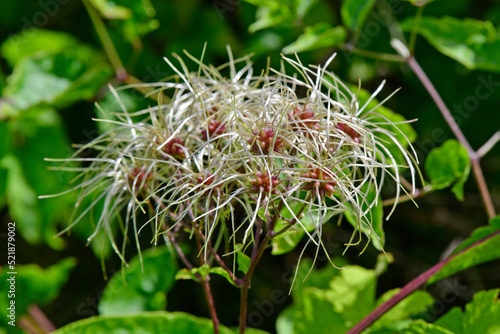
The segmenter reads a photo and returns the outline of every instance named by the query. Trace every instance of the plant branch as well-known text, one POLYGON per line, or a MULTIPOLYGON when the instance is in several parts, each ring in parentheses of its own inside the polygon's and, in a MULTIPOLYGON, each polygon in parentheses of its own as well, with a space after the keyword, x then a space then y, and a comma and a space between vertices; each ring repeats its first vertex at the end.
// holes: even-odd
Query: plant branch
POLYGON ((213 297, 209 281, 208 282, 209 276, 202 281, 202 283, 209 310, 212 321, 214 328, 214 334, 218 334, 220 333, 219 326, 220 323, 217 314, 213 297))
POLYGON ((42 328, 44 332, 49 333, 50 333, 56 330, 56 328, 48 318, 38 306, 34 304, 33 304, 28 307, 28 312, 38 325, 42 328))
POLYGON ((271 239, 271 238, 267 232, 264 238, 259 246, 255 252, 253 252, 248 270, 243 279, 243 285, 241 289, 240 312, 240 316, 239 333, 244 334, 245 332, 246 321, 247 311, 248 291, 250 287, 251 279, 252 275, 266 248, 271 239))
POLYGON ((482 146, 477 151, 477 153, 480 158, 484 157, 497 143, 499 140, 500 142, 500 131, 498 131, 482 146))
POLYGON ((413 24, 409 41, 409 44, 408 49, 413 56, 415 47, 418 30, 420 24, 424 6, 419 6, 417 10, 417 11, 413 24))
POLYGON ((435 265, 414 279, 406 285, 395 295, 390 299, 375 309, 355 326, 349 330, 346 334, 358 334, 366 329, 383 315, 408 296, 422 286, 443 267, 452 260, 458 256, 469 251, 474 248, 482 244, 492 238, 500 234, 500 230, 495 232, 476 242, 459 252, 435 265))
POLYGON ((382 53, 368 50, 360 49, 356 47, 352 44, 346 43, 343 47, 345 50, 358 55, 369 58, 392 62, 404 62, 405 60, 404 58, 399 55, 395 54, 382 53))
MULTIPOLYGON (((219 325, 220 323, 217 314, 214 301, 213 296, 209 282, 210 277, 208 272, 201 280, 207 303, 207 304, 212 321, 214 329, 214 334, 220 334, 219 325)), ((201 252, 202 248, 201 243, 202 245, 202 238, 198 235, 196 235, 196 242, 198 246, 198 251, 200 252, 199 259, 201 265, 206 264, 204 256, 201 252)), ((199 226, 197 224, 194 229, 197 230, 199 226)))
POLYGON ((109 59, 113 67, 118 78, 125 81, 128 75, 118 54, 110 36, 103 21, 100 16, 88 0, 83 0, 83 2, 92 22, 100 40, 109 59))
POLYGON ((428 185, 421 189, 414 189, 413 194, 407 194, 403 195, 398 198, 394 197, 395 198, 390 198, 382 201, 382 205, 385 206, 389 206, 394 205, 395 202, 401 203, 416 199, 422 197, 427 194, 432 192, 434 190, 432 186, 428 185))
POLYGON ((464 147, 467 150, 472 166, 473 173, 489 218, 492 218, 496 216, 495 210, 480 164, 480 155, 473 150, 465 136, 454 119, 451 113, 432 83, 418 63, 412 54, 406 59, 409 66, 419 79, 430 95, 457 139, 464 147))

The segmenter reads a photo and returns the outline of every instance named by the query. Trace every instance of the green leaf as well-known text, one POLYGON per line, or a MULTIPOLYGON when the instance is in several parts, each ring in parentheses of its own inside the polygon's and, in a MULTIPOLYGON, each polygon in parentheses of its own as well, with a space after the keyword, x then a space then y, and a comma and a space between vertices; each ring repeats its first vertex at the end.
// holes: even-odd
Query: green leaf
MULTIPOLYGON (((365 106, 371 95, 371 93, 356 86, 350 86, 352 91, 357 92, 359 104, 365 107, 362 116, 363 118, 369 118, 370 122, 375 123, 380 127, 394 134, 397 141, 401 145, 406 148, 416 140, 417 136, 416 132, 406 119, 400 114, 396 113, 384 106, 378 106, 379 102, 377 99, 373 99, 365 106)), ((384 133, 379 133, 378 135, 397 162, 399 164, 405 166, 407 163, 403 155, 399 146, 384 133)))
POLYGON ((92 4, 100 13, 105 18, 117 21, 112 22, 115 23, 129 41, 134 42, 159 27, 159 21, 154 18, 156 16, 156 12, 150 0, 89 0, 92 4))
POLYGON ((7 155, 0 160, 0 166, 7 170, 6 183, 6 190, 7 204, 9 208, 9 213, 13 220, 19 222, 17 231, 30 243, 38 243, 41 239, 41 220, 36 195, 33 189, 27 182, 23 174, 21 165, 18 159, 12 155, 7 155))
MULTIPOLYGON (((411 315, 425 311, 429 307, 433 304, 434 298, 428 293, 424 291, 416 291, 408 296, 377 320, 370 328, 372 330, 387 328, 388 329, 397 329, 400 324, 404 325, 404 324, 411 315)), ((377 302, 377 307, 391 298, 401 290, 399 289, 393 289, 383 294, 377 302)))
POLYGON ((288 307, 280 313, 276 321, 276 330, 277 334, 285 334, 294 333, 293 318, 294 314, 294 310, 293 306, 289 307, 288 307))
POLYGON ((314 25, 306 27, 303 34, 300 35, 296 41, 284 47, 282 51, 286 54, 295 53, 314 50, 327 47, 330 47, 342 44, 347 39, 347 34, 344 27, 340 26, 332 28, 328 23, 322 22, 314 25))
MULTIPOLYGON (((301 217, 296 217, 300 219, 300 223, 292 227, 286 232, 272 239, 272 255, 279 255, 287 253, 293 250, 299 243, 305 234, 315 230, 318 219, 318 212, 306 212, 308 213, 303 213, 301 217)), ((294 202, 288 205, 292 210, 294 214, 293 216, 287 206, 283 207, 280 213, 283 218, 291 220, 292 218, 298 214, 302 207, 302 204, 294 202)), ((288 225, 285 220, 278 220, 275 226, 275 232, 278 232, 288 225)), ((333 216, 333 212, 328 212, 326 216, 321 219, 321 223, 326 223, 333 216)), ((258 212, 261 218, 265 219, 262 212, 258 212)))
POLYGON ((246 274, 249 268, 251 260, 250 257, 249 257, 241 251, 238 251, 236 254, 236 258, 238 266, 238 270, 242 271, 245 275, 246 274))
POLYGON ((341 6, 341 14, 342 20, 347 27, 351 29, 356 31, 361 29, 367 17, 375 3, 375 0, 343 0, 341 6))
POLYGON ((311 287, 303 290, 303 303, 299 307, 295 307, 294 311, 293 324, 294 334, 319 333, 317 334, 336 333, 345 333, 349 327, 342 315, 335 308, 325 294, 326 291, 311 287))
MULTIPOLYGON (((120 90, 116 92, 118 98, 110 91, 107 92, 101 100, 99 100, 94 109, 97 118, 101 119, 117 121, 116 114, 123 112, 123 108, 130 111, 135 110, 140 110, 148 108, 150 105, 151 100, 139 94, 134 94, 134 91, 130 90, 120 90)), ((101 133, 109 131, 117 126, 116 124, 108 122, 97 122, 96 124, 101 133)), ((132 121, 135 123, 144 121, 144 117, 132 117, 132 121)))
POLYGON ((0 210, 6 204, 5 202, 6 198, 5 197, 7 181, 7 170, 3 167, 1 162, 4 157, 11 153, 12 147, 12 142, 8 127, 6 122, 0 121, 0 133, 4 134, 3 139, 0 143, 0 210))
POLYGON ((296 13, 296 17, 300 22, 304 17, 309 11, 318 1, 319 0, 294 0, 295 10, 296 13))
POLYGON ((481 291, 475 294, 472 301, 465 306, 465 311, 463 312, 457 307, 452 308, 449 312, 435 322, 435 324, 449 330, 455 334, 484 333, 492 334, 496 333, 500 333, 500 301, 498 297, 500 289, 493 289, 495 290, 481 291))
MULTIPOLYGON (((16 317, 18 319, 27 312, 28 306, 31 304, 45 305, 51 302, 59 295, 59 291, 68 280, 70 271, 75 267, 77 261, 73 258, 67 258, 54 265, 44 269, 34 264, 22 265, 16 265, 15 272, 18 273, 14 275, 7 273, 11 271, 7 266, 3 266, 0 276, 0 290, 5 293, 0 294, 0 306, 3 314, 10 304, 10 300, 15 300, 16 317), (7 292, 12 288, 9 279, 15 276, 15 296, 13 299, 9 298, 7 292)), ((0 323, 5 323, 10 320, 2 315, 0 323)))
MULTIPOLYGON (((293 326, 293 332, 298 334, 307 333, 343 333, 369 313, 374 305, 376 276, 374 271, 357 266, 346 266, 344 271, 331 268, 325 271, 319 271, 320 276, 315 278, 315 281, 322 277, 322 284, 315 286, 315 282, 308 282, 309 278, 303 283, 297 285, 297 290, 294 289, 293 322, 287 326, 293 326), (296 298, 299 294, 301 298, 296 298)), ((317 276, 315 271, 311 275, 317 276)))
POLYGON ((434 324, 428 323, 422 320, 418 320, 410 322, 406 328, 404 328, 404 333, 407 334, 457 334, 450 331, 448 330, 438 326, 434 324))
MULTIPOLYGON (((211 320, 197 317, 192 315, 180 312, 167 312, 160 311, 156 312, 145 312, 133 315, 119 316, 102 316, 94 317, 78 321, 68 325, 53 332, 53 334, 160 334, 213 334, 214 330, 211 320)), ((221 325, 220 334, 234 334, 231 330, 221 325)))
MULTIPOLYGON (((474 19, 459 19, 452 17, 443 17, 439 18, 431 17, 422 17, 417 31, 433 46, 439 51, 457 61, 470 69, 480 69, 498 72, 500 71, 500 59, 497 54, 500 49, 500 38, 492 23, 488 21, 482 21, 474 19)), ((411 30, 413 26, 413 19, 409 19, 402 24, 402 28, 407 31, 411 30)))
POLYGON ((365 217, 368 222, 364 220, 360 222, 361 218, 354 215, 353 212, 357 212, 357 210, 351 207, 351 210, 346 210, 344 213, 346 218, 357 230, 361 227, 362 232, 371 239, 375 248, 382 251, 385 243, 385 234, 383 230, 383 210, 382 201, 380 197, 377 198, 377 194, 373 184, 369 189, 367 184, 364 184, 361 190, 365 195, 365 199, 361 204, 362 211, 367 213, 365 217), (367 225, 369 221, 370 227, 367 227, 367 225))
MULTIPOLYGON (((68 190, 71 179, 75 176, 75 173, 63 172, 55 170, 50 170, 51 163, 44 161, 45 158, 65 158, 73 152, 61 118, 58 113, 51 109, 30 109, 10 122, 11 136, 17 140, 13 151, 22 166, 24 176, 36 195, 56 194, 68 190)), ((38 230, 39 238, 53 247, 62 247, 62 239, 54 238, 57 232, 55 227, 60 223, 66 221, 73 208, 74 202, 74 196, 64 196, 64 197, 44 199, 36 199, 41 221, 38 230)))
POLYGON ((457 141, 453 139, 448 139, 443 145, 432 150, 427 157, 425 163, 425 169, 429 177, 434 188, 438 189, 446 187, 455 182, 457 182, 453 188, 453 191, 459 200, 463 200, 463 186, 468 177, 470 170, 470 160, 466 149, 457 141))
MULTIPOLYGON (((500 249, 498 246, 500 243, 500 234, 491 238, 477 246, 457 256, 442 267, 440 271, 430 278, 427 284, 431 284, 460 271, 485 262, 500 258, 500 249)), ((500 230, 500 215, 491 220, 488 226, 481 227, 475 230, 472 235, 454 250, 453 254, 455 254, 493 233, 500 230)))
POLYGON ((74 53, 79 50, 69 50, 64 54, 58 54, 36 55, 25 57, 17 63, 12 74, 8 79, 8 83, 3 92, 7 102, 2 104, 2 113, 13 114, 40 105, 52 106, 57 108, 67 106, 79 100, 91 98, 105 83, 111 76, 111 68, 106 63, 89 64, 89 61, 74 53))
POLYGON ((123 276, 118 272, 114 275, 106 286, 98 306, 99 312, 102 315, 128 314, 144 311, 152 311, 165 309, 166 305, 166 291, 172 287, 175 281, 174 277, 177 270, 175 262, 168 248, 166 247, 155 247, 143 252, 142 261, 142 265, 138 255, 131 261, 129 267, 124 270, 123 276))
POLYGON ((40 29, 22 30, 19 34, 13 35, 4 41, 0 47, 1 55, 6 59, 9 64, 13 67, 23 58, 34 55, 38 53, 44 54, 65 53, 71 50, 71 52, 77 52, 81 59, 91 59, 95 62, 104 61, 104 57, 97 53, 95 49, 80 42, 73 36, 62 32, 40 29))
POLYGON ((201 277, 205 277, 211 274, 215 274, 223 277, 230 283, 235 286, 237 286, 227 271, 221 267, 210 267, 206 264, 199 267, 191 269, 191 270, 184 268, 178 271, 175 276, 176 280, 182 279, 183 280, 193 280, 199 282, 199 277, 198 279, 197 274, 201 275, 201 277))
POLYGON ((288 25, 292 24, 294 20, 291 12, 290 7, 286 1, 274 0, 244 0, 258 7, 256 14, 256 21, 250 25, 248 29, 251 34, 259 30, 269 28, 283 24, 288 25))

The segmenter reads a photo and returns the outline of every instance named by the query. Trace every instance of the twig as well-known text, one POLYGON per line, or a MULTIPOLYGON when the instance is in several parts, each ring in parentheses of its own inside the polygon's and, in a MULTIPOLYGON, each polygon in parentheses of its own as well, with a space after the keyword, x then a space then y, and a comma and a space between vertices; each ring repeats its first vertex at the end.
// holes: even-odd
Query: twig
POLYGON ((33 304, 28 307, 28 312, 35 321, 44 331, 48 333, 52 332, 56 330, 56 328, 51 322, 48 318, 38 306, 34 304, 33 304))
POLYGON ((267 232, 262 242, 257 249, 252 255, 250 263, 249 268, 243 279, 243 285, 241 289, 240 312, 240 316, 239 333, 244 334, 245 332, 247 311, 248 291, 250 287, 251 279, 252 275, 266 248, 271 239, 271 238, 267 232))
POLYGON ((388 311, 405 298, 422 286, 443 267, 452 260, 458 256, 482 244, 488 240, 500 234, 500 230, 499 230, 474 243, 468 247, 448 258, 440 262, 423 273, 404 286, 399 292, 390 299, 375 309, 355 326, 349 330, 346 334, 358 334, 366 329, 388 311))
POLYGON ((31 334, 45 334, 47 333, 40 328, 40 327, 35 325, 33 320, 31 316, 27 315, 23 316, 22 316, 18 323, 20 328, 24 330, 26 333, 31 334))
POLYGON ((101 18, 97 12, 88 0, 83 0, 86 9, 95 28, 99 38, 110 61, 113 67, 118 78, 124 81, 127 77, 127 73, 122 63, 114 45, 108 32, 101 18))
POLYGON ((357 48, 352 44, 347 43, 342 47, 346 50, 354 54, 360 55, 364 57, 392 62, 404 62, 405 60, 404 58, 399 55, 395 54, 382 53, 368 50, 360 49, 357 48))
POLYGON ((457 139, 464 147, 467 151, 471 162, 473 173, 481 195, 482 200, 485 206, 488 215, 490 219, 496 216, 495 210, 480 164, 480 155, 472 149, 472 148, 447 107, 432 83, 418 63, 412 54, 407 59, 408 65, 417 76, 428 92, 435 103, 457 139))
POLYGON ((407 194, 403 195, 398 198, 394 197, 395 198, 390 198, 382 201, 382 206, 387 206, 394 205, 395 202, 401 203, 416 199, 422 197, 427 194, 433 191, 434 191, 433 187, 429 185, 427 185, 422 189, 415 189, 413 193, 414 194, 407 194))
POLYGON ((498 131, 482 146, 477 151, 477 155, 481 158, 485 156, 496 144, 499 140, 500 142, 500 131, 498 131))
POLYGON ((418 29, 420 24, 424 6, 419 6, 417 10, 417 11, 413 24, 409 41, 409 45, 408 48, 411 54, 413 55, 415 47, 417 34, 418 34, 418 29))
POLYGON ((220 333, 219 326, 220 323, 217 314, 213 297, 208 279, 204 279, 202 283, 209 310, 212 321, 214 328, 214 334, 218 334, 220 333))

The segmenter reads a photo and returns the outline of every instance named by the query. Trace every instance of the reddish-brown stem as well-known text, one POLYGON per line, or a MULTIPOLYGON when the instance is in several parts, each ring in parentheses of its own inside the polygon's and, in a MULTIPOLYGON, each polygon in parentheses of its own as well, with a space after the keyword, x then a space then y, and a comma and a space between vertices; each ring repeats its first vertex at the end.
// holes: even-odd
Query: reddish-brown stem
MULTIPOLYGON (((212 292, 211 291, 210 283, 209 282, 210 278, 208 273, 201 279, 201 283, 203 287, 209 311, 212 321, 214 328, 214 334, 220 334, 219 325, 219 321, 216 310, 212 292)), ((195 235, 196 237, 196 242, 198 247, 198 251, 201 253, 202 247, 202 238, 199 236, 203 233, 199 232, 201 233, 195 235)), ((204 265, 206 262, 203 254, 200 254, 199 259, 201 265, 204 265)), ((193 229, 198 230, 199 225, 195 225, 193 229)))
POLYGON ((50 333, 56 330, 56 328, 51 322, 48 318, 38 306, 34 304, 33 304, 28 307, 28 312, 35 321, 45 332, 50 333))
POLYGON ((409 66, 419 79, 428 92, 440 111, 448 125, 457 139, 464 147, 467 151, 471 162, 473 174, 479 189, 483 203, 484 203, 486 211, 489 217, 492 218, 496 216, 495 210, 480 164, 480 156, 473 150, 465 136, 454 119, 451 113, 444 102, 432 83, 418 63, 415 59, 413 55, 412 55, 406 59, 409 66))
POLYGON ((212 321, 214 328, 214 334, 219 334, 219 320, 217 314, 213 297, 208 279, 210 278, 206 277, 202 282, 203 287, 209 310, 212 321))
POLYGON ((260 259, 262 256, 271 238, 267 233, 262 242, 252 256, 249 268, 243 279, 243 285, 241 289, 240 312, 240 316, 239 333, 244 334, 245 332, 247 311, 248 291, 250 287, 251 279, 252 276, 260 259))
POLYGON ((388 311, 405 298, 422 286, 443 267, 452 260, 458 256, 482 244, 488 240, 500 234, 500 230, 499 230, 476 242, 459 252, 435 265, 414 279, 405 286, 395 295, 390 299, 375 309, 355 326, 349 330, 346 334, 358 334, 366 329, 388 311))

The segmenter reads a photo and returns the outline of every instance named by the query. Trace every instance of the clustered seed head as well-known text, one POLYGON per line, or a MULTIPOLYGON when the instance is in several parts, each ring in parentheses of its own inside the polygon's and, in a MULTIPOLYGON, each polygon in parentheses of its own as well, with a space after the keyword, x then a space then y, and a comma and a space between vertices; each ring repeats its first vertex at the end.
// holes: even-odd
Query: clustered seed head
POLYGON ((313 168, 300 176, 307 180, 302 187, 303 190, 308 190, 312 191, 314 197, 318 196, 323 197, 328 196, 332 196, 335 191, 335 187, 337 184, 334 180, 333 176, 331 175, 331 171, 324 168, 313 168))
POLYGON ((214 138, 224 133, 225 127, 225 125, 220 122, 211 119, 208 123, 207 128, 208 129, 203 129, 201 132, 201 139, 205 141, 211 138, 214 138))
POLYGON ((359 143, 360 141, 361 134, 349 126, 348 124, 344 123, 340 123, 335 127, 346 134, 351 137, 354 142, 359 143))
POLYGON ((277 188, 279 184, 278 176, 272 175, 268 172, 257 172, 254 179, 250 181, 251 187, 251 191, 255 193, 263 192, 264 194, 269 193, 276 195, 278 194, 277 188))
POLYGON ((182 160, 186 158, 185 149, 185 141, 180 138, 172 138, 172 139, 168 141, 163 145, 162 150, 164 153, 169 155, 175 158, 176 159, 182 160))
MULTIPOLYGON (((414 183, 414 159, 405 147, 412 149, 409 142, 399 143, 389 121, 367 107, 368 102, 357 101, 358 94, 325 69, 331 60, 324 67, 316 66, 306 67, 296 60, 283 58, 295 71, 294 75, 287 74, 284 67, 273 74, 255 75, 248 56, 217 68, 195 60, 198 70, 190 73, 181 57, 179 69, 166 59, 178 76, 174 82, 157 82, 158 92, 172 97, 167 102, 142 110, 126 111, 111 123, 114 127, 94 141, 84 146, 80 150, 91 148, 98 153, 96 157, 83 159, 91 166, 82 167, 83 181, 76 189, 80 189, 80 204, 83 197, 93 197, 92 207, 101 201, 105 203, 98 229, 113 223, 112 216, 126 209, 128 219, 133 219, 135 214, 149 210, 151 223, 160 237, 167 217, 169 228, 190 222, 195 226, 204 226, 206 243, 218 235, 213 231, 232 231, 234 238, 240 238, 235 221, 239 221, 245 232, 239 243, 245 243, 259 218, 256 213, 264 211, 264 216, 281 215, 277 208, 285 210, 299 206, 304 215, 324 217, 342 213, 348 208, 362 225, 357 228, 368 234, 372 232, 369 212, 363 209, 377 204, 382 186, 387 178, 396 180, 397 197, 400 191, 399 176, 401 169, 409 169, 414 183), (372 189, 375 193, 369 195, 362 189, 372 189), (403 161, 395 161, 395 155, 403 156, 403 161), (296 91, 305 91, 299 96, 296 91), (229 77, 222 74, 227 70, 229 77)), ((298 211, 292 223, 302 227, 298 211)), ((314 238, 321 239, 320 227, 315 233, 307 234, 314 238)), ((77 152, 72 161, 81 162, 77 152)), ((119 254, 119 247, 113 244, 115 251, 119 254)))
POLYGON ((275 129, 265 127, 254 133, 254 137, 248 141, 251 145, 251 149, 253 152, 258 154, 262 152, 262 153, 267 155, 271 152, 280 152, 280 150, 283 146, 283 141, 281 137, 276 135, 275 129))
POLYGON ((291 123, 292 125, 292 129, 297 131, 300 130, 304 130, 311 129, 309 130, 319 131, 319 120, 315 117, 317 116, 315 112, 309 109, 309 106, 305 105, 302 109, 299 105, 295 105, 292 110, 294 110, 290 114, 291 123))

